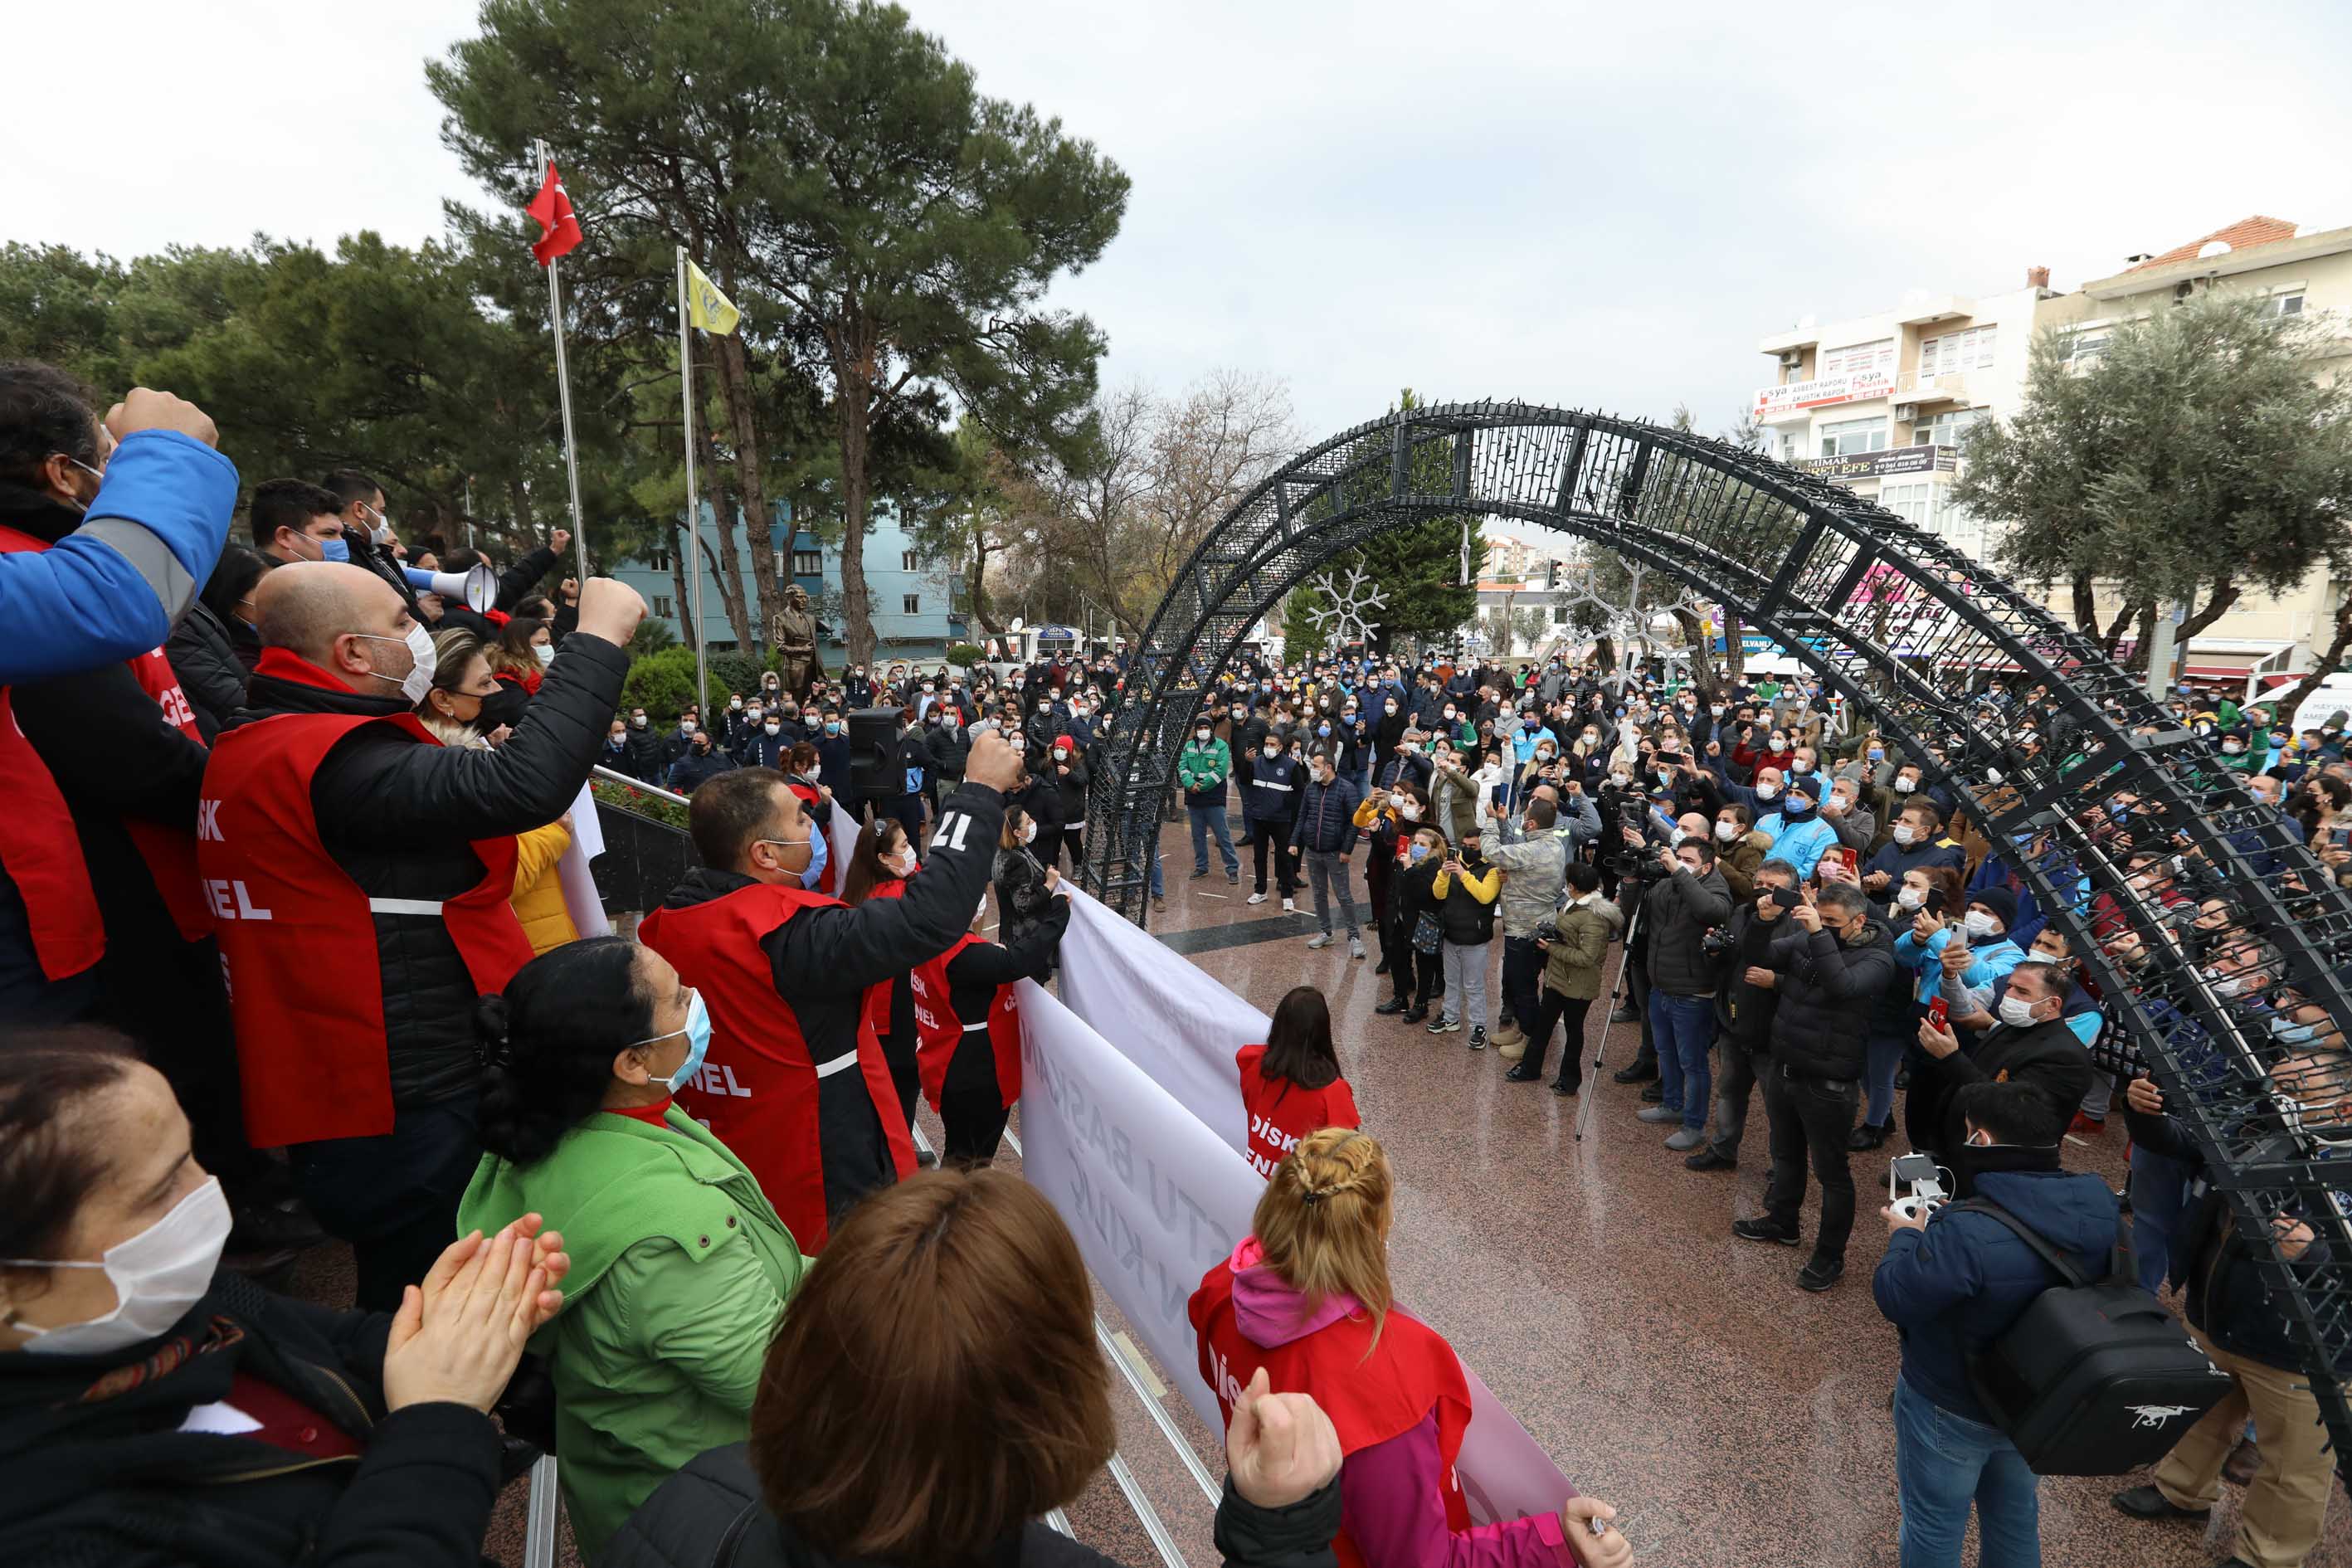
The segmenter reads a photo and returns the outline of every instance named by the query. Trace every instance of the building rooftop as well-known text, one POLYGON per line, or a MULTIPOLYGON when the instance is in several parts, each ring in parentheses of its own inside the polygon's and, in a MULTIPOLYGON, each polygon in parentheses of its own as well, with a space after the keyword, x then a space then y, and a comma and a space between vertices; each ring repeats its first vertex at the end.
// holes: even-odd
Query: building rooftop
POLYGON ((2210 254, 2227 254, 2291 239, 2296 237, 2298 226, 2291 221, 2258 215, 2245 217, 2202 237, 2154 256, 2126 270, 2139 271, 2204 258, 2210 254))

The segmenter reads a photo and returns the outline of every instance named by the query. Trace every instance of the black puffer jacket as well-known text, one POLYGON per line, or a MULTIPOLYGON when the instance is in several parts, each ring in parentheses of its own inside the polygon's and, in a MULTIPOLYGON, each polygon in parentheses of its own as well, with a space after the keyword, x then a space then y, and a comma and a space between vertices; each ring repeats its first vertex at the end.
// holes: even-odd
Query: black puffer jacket
MULTIPOLYGON (((486 871, 469 842, 515 834, 552 822, 570 807, 601 752, 630 661, 625 650, 599 637, 574 632, 548 669, 541 689, 508 741, 496 750, 426 746, 380 725, 344 736, 320 763, 312 778, 311 800, 323 843, 343 871, 371 898, 440 901, 479 884, 486 871)), ((478 991, 444 923, 435 915, 375 915, 394 1101, 399 1108, 472 1096, 478 1078, 472 1017, 478 991)), ((401 696, 368 697, 256 673, 238 725, 279 714, 320 713, 388 716, 408 710, 401 696)))
MULTIPOLYGON (((701 1454, 660 1487, 621 1528, 604 1554, 598 1568, 699 1568, 723 1562, 738 1568, 882 1568, 877 1563, 833 1556, 799 1537, 766 1510, 745 1444, 735 1444, 701 1454)), ((1336 1560, 1331 1542, 1340 1525, 1341 1495, 1338 1480, 1286 1509, 1265 1510, 1242 1499, 1228 1482, 1215 1516, 1214 1539, 1223 1562, 1240 1568, 1329 1568, 1336 1560)), ((1030 1521, 985 1557, 996 1568, 1115 1568, 1115 1562, 1037 1521, 1030 1521)))
POLYGON ((1770 946, 1769 966, 1778 973, 1780 998, 1773 1024, 1772 1045, 1774 1058, 1798 1075, 1836 1080, 1857 1079, 1863 1073, 1866 1030, 1882 989, 1897 982, 1892 931, 1879 917, 1867 916, 1865 939, 1856 943, 1843 943, 1826 931, 1809 932, 1786 916, 1789 930, 1770 946))
POLYGON ((0 1563, 72 1568, 475 1568, 499 1481, 499 1436, 487 1415, 460 1404, 424 1403, 384 1414, 380 1375, 391 1316, 331 1310, 278 1296, 226 1272, 167 1338, 95 1356, 0 1354, 0 1563), (358 1460, 304 1464, 300 1456, 249 1437, 180 1431, 192 1409, 230 1400, 234 1378, 248 1377, 291 1396, 360 1444, 358 1460), (97 1381, 111 1371, 128 1374, 145 1363, 144 1377, 119 1376, 98 1396, 97 1381), (178 1339, 192 1354, 160 1355, 178 1339))
POLYGON ((1790 922, 1785 911, 1770 922, 1759 918, 1752 901, 1735 907, 1727 930, 1732 947, 1715 1002, 1716 1026, 1726 1038, 1753 1049, 1768 1045, 1780 998, 1776 990, 1748 984, 1744 976, 1748 966, 1769 968, 1769 951, 1790 922))
MULTIPOLYGON (((189 703, 202 737, 208 745, 245 701, 251 664, 239 655, 232 630, 199 598, 171 633, 164 650, 189 703)), ((248 640, 254 635, 239 624, 248 640)))
POLYGON ((1641 913, 1647 942, 1647 972, 1653 988, 1677 996, 1711 996, 1717 989, 1721 966, 1704 952, 1701 941, 1709 928, 1724 924, 1733 913, 1730 891, 1719 869, 1710 864, 1703 875, 1679 869, 1660 880, 1645 896, 1641 913))

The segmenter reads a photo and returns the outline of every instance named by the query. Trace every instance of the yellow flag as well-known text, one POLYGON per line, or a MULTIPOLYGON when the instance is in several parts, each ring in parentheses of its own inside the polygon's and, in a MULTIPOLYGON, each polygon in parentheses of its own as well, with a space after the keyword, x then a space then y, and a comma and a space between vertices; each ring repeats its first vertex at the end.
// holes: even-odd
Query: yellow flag
POLYGON ((716 335, 727 335, 734 331, 740 319, 740 311, 690 260, 687 265, 687 307, 689 322, 716 335))

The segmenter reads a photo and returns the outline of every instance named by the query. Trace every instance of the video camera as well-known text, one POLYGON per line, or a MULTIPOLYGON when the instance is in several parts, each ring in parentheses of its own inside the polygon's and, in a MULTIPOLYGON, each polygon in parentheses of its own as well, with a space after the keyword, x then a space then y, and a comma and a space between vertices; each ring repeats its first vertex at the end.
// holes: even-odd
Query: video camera
POLYGON ((1660 874, 1646 839, 1648 802, 1643 782, 1637 778, 1621 788, 1618 805, 1619 844, 1611 860, 1611 868, 1620 879, 1648 879, 1660 874), (1637 837, 1642 842, 1628 842, 1624 836, 1629 833, 1637 837))
POLYGON ((1940 1178, 1944 1173, 1929 1155, 1914 1152, 1895 1156, 1890 1163, 1889 1181, 1890 1207, 1906 1219, 1923 1218, 1949 1199, 1940 1178))

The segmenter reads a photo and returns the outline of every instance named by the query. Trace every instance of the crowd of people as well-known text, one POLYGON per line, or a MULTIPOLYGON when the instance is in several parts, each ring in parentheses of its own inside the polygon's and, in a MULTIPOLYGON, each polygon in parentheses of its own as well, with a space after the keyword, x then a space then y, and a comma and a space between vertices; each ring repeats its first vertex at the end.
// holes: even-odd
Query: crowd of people
MULTIPOLYGON (((622 583, 564 574, 568 533, 505 564, 399 531, 373 477, 241 479, 200 409, 144 388, 109 409, 53 368, 0 364, 0 1553, 12 1563, 471 1563, 502 1485, 552 1449, 574 1538, 590 1563, 1092 1560, 1036 1523, 1087 1486, 1114 1443, 1089 1286, 1070 1233, 1040 1194, 992 1166, 1023 1087, 1014 984, 1052 976, 1129 660, 1097 651, 1009 668, 887 663, 657 713, 623 701, 643 600, 622 583), (559 875, 584 784, 598 766, 682 794, 695 865, 626 935, 583 935, 559 875), (351 1301, 299 1301, 252 1281, 327 1237, 351 1250, 351 1301), (915 1140, 919 1100, 941 1118, 937 1157, 915 1140)), ((1508 671, 1435 655, 1246 663, 1205 689, 1176 763, 1198 879, 1255 861, 1251 905, 1312 893, 1310 949, 1387 977, 1377 1015, 1496 1056, 1507 1080, 1580 1094, 1604 997, 1642 1040, 1617 1076, 1696 1179, 1736 1167, 1759 1092, 1770 1175, 1762 1212, 1725 1221, 1757 1244, 1808 1248, 1793 1283, 1834 1289, 1857 1215, 1853 1159, 1903 1135, 1971 1197, 2086 1258, 2128 1230, 2143 1282, 2181 1286, 2187 1321, 2234 1389, 2117 1508, 2147 1519, 2200 1517, 2231 1467, 2251 1473, 2237 1561, 2284 1568, 2317 1541, 2331 1483, 2312 1397, 2260 1278, 2271 1250, 2241 1232, 2156 1082, 2093 1053, 2113 1026, 2066 934, 2088 927, 2117 964, 2147 961, 2143 924, 2091 899, 2059 836, 1990 844, 1942 784, 1944 755, 1904 755, 1813 684, 1709 689, 1557 658, 1508 671), (2120 1098, 2133 1141, 2129 1224, 2104 1182, 2063 1169, 2063 1132, 2096 1137, 2120 1098), (2051 887, 2085 890, 2063 925, 2037 901, 2051 887)), ((1609 1505, 1585 1497, 1514 1523, 1474 1527, 1455 1469, 1470 1403, 1452 1347, 1391 1302, 1386 1255, 1396 1173, 1345 1082, 1324 992, 1302 984, 1233 1064, 1265 1193, 1245 1237, 1192 1297, 1202 1372, 1230 1423, 1219 1548, 1240 1564, 1619 1568, 1632 1554, 1609 1505)), ((1978 1208, 1889 1209, 1875 1298, 1904 1335, 1895 1418, 1906 1563, 1956 1563, 1971 1507, 2000 1562, 2034 1562, 2035 1485, 1966 1372, 2040 1289, 2039 1255, 1978 1208)), ((2169 855, 2134 847, 2132 864, 2223 995, 2261 1010, 2294 1126, 2352 1118, 2334 1022, 2169 855)), ((2264 709, 2207 712, 2184 692, 2176 715, 2345 872, 2343 721, 2287 734, 2264 709)), ((2043 692, 1998 694, 2014 750, 2066 746, 2043 692)), ((2283 1214, 2272 1244, 2288 1258, 2326 1255, 2308 1217, 2283 1214)))

